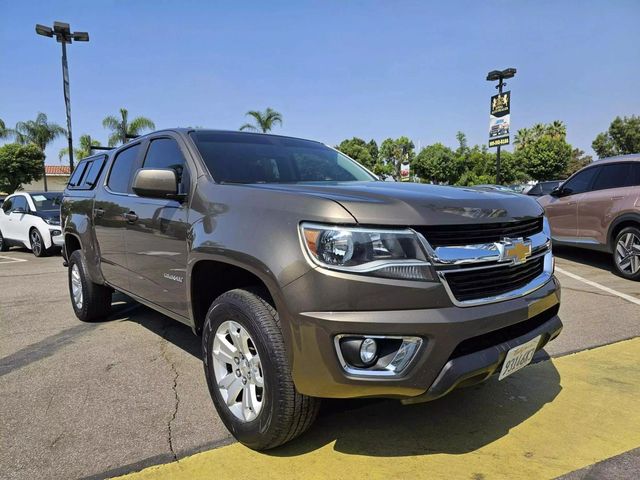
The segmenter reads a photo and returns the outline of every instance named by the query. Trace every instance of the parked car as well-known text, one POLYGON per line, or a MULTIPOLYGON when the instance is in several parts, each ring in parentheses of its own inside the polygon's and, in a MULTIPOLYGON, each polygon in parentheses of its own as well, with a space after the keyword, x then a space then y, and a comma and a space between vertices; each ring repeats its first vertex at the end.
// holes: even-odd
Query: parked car
POLYGON ((487 184, 481 184, 479 185, 475 185, 470 188, 472 188, 480 190, 484 190, 499 191, 507 193, 515 193, 513 190, 506 186, 501 185, 487 184))
POLYGON ((538 198, 540 204, 544 207, 550 223, 554 243, 593 249, 612 253, 616 270, 624 277, 635 280, 640 278, 640 155, 628 155, 596 161, 576 173, 548 195, 538 198))
POLYGON ((439 398, 459 386, 478 383, 497 373, 501 379, 531 362, 533 354, 561 332, 559 285, 554 277, 549 228, 539 204, 527 196, 432 185, 382 181, 347 156, 320 143, 296 138, 251 133, 177 129, 156 132, 139 138, 119 148, 80 162, 79 173, 66 191, 61 209, 72 307, 80 321, 91 321, 108 316, 114 288, 189 326, 202 337, 204 370, 211 396, 222 421, 237 439, 253 449, 270 449, 294 438, 313 424, 321 398, 395 397, 411 404, 439 398), (89 172, 100 172, 86 182, 89 172))
POLYGON ((562 184, 563 180, 555 180, 551 181, 546 181, 540 182, 528 189, 525 193, 526 195, 538 197, 550 194, 553 190, 557 188, 562 184))
POLYGON ((6 251, 12 246, 23 246, 31 250, 36 257, 46 256, 62 246, 64 239, 60 225, 60 206, 62 199, 62 192, 20 192, 9 196, 5 200, 0 211, 0 251, 6 251))

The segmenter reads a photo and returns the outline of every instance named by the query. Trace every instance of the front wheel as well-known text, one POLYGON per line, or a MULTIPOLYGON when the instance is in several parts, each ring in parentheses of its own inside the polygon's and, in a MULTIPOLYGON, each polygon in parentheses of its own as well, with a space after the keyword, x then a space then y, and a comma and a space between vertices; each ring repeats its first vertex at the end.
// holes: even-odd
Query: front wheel
POLYGON ((614 264, 619 274, 625 278, 633 280, 640 280, 640 229, 633 227, 626 227, 616 236, 613 257, 614 255, 614 264))
POLYGON ((255 450, 265 450, 279 446, 293 439, 309 428, 317 416, 320 400, 300 394, 296 391, 291 375, 277 312, 260 294, 249 290, 236 289, 225 293, 216 299, 208 311, 203 330, 203 356, 205 373, 211 396, 219 415, 228 429, 241 443, 255 450))
POLYGON ((40 233, 36 228, 32 228, 29 235, 31 248, 33 254, 37 257, 43 257, 47 256, 47 250, 45 246, 44 241, 40 233))

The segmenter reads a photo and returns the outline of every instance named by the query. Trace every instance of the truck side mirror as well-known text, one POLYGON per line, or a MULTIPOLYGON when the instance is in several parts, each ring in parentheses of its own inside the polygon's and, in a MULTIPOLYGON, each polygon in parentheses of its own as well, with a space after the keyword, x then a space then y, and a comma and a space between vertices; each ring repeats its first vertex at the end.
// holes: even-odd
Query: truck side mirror
POLYGON ((550 193, 551 196, 556 197, 560 197, 563 195, 563 191, 561 186, 557 186, 559 187, 554 188, 550 193))
POLYGON ((144 168, 139 170, 135 173, 132 189, 138 196, 143 197, 180 200, 184 198, 184 195, 179 195, 178 190, 178 179, 175 170, 171 169, 164 169, 144 168))

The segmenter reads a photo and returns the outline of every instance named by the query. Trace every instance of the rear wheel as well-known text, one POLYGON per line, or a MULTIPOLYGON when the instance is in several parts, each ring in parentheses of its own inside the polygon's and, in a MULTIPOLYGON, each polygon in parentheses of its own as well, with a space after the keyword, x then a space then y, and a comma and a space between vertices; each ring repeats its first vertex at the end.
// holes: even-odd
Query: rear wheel
POLYGON ((29 235, 31 248, 33 254, 37 257, 45 257, 48 253, 44 243, 44 241, 40 233, 36 228, 32 228, 29 235))
POLYGON ((4 239, 4 238, 1 231, 0 234, 0 252, 5 252, 9 250, 9 246, 4 239))
POLYGON ((633 227, 625 227, 616 237, 613 256, 616 269, 620 275, 628 279, 636 280, 640 280, 640 229, 633 227))
POLYGON ((88 322, 100 320, 108 316, 111 310, 112 290, 108 287, 94 283, 90 279, 87 274, 86 261, 81 250, 76 250, 71 254, 68 264, 68 279, 71 301, 75 314, 81 321, 88 322))
POLYGON ((203 353, 205 374, 213 401, 218 413, 228 429, 241 443, 255 450, 265 450, 284 444, 307 430, 317 416, 320 400, 302 395, 296 391, 291 375, 277 312, 260 294, 252 291, 237 289, 225 293, 215 300, 208 312, 203 330, 203 353))

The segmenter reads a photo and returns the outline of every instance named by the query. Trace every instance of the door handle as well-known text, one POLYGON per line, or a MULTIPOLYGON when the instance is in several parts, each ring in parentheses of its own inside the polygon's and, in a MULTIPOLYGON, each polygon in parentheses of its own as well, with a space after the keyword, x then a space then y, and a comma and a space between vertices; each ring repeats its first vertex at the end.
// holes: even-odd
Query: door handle
POLYGON ((569 206, 575 205, 577 203, 574 201, 572 202, 567 202, 566 205, 569 206))
POLYGON ((626 197, 624 196, 613 196, 612 195, 611 200, 618 200, 623 199, 626 197))
POLYGON ((131 212, 126 213, 123 215, 127 223, 135 223, 138 219, 139 218, 135 212, 131 211, 131 212))
POLYGON ((99 208, 95 208, 93 211, 96 218, 101 218, 104 214, 105 213, 104 209, 99 208))

